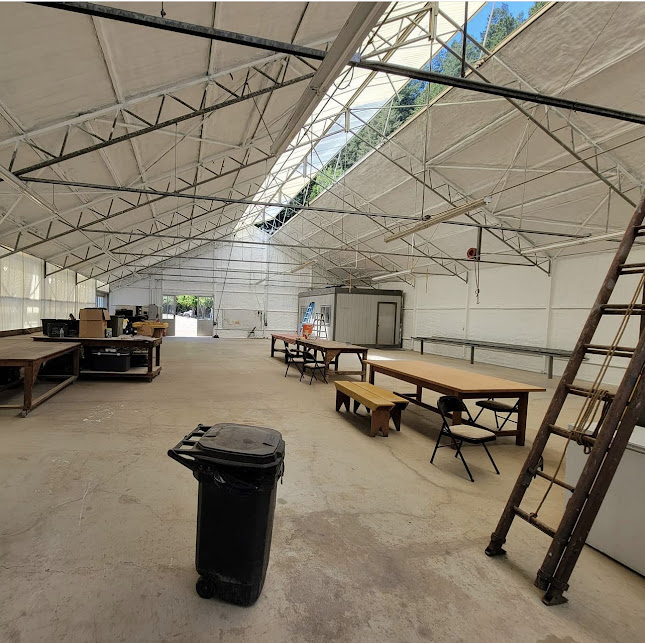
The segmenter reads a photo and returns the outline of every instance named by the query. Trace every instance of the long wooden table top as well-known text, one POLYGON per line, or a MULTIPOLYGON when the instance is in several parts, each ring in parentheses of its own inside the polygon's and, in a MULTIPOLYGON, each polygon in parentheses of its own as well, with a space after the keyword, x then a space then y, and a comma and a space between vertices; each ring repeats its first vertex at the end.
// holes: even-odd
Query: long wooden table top
POLYGON ((294 343, 298 342, 303 344, 321 349, 339 350, 368 351, 367 347, 352 344, 343 342, 338 342, 330 340, 318 339, 306 339, 295 334, 271 334, 276 339, 281 339, 290 343, 294 343))
POLYGON ((402 375, 415 380, 421 386, 425 385, 429 388, 436 386, 448 388, 460 393, 521 393, 545 391, 545 388, 516 382, 495 377, 434 364, 425 361, 405 360, 379 360, 369 359, 365 362, 374 367, 381 373, 395 377, 402 375))
POLYGON ((33 342, 30 337, 26 336, 12 338, 4 338, 0 340, 0 364, 4 365, 23 364, 52 358, 78 348, 80 344, 71 342, 62 342, 54 346, 40 345, 33 342))
POLYGON ((112 346, 127 345, 143 347, 155 346, 162 343, 162 338, 158 337, 121 335, 117 337, 107 338, 89 338, 67 337, 51 337, 39 335, 33 337, 34 342, 50 342, 54 343, 63 342, 73 342, 77 344, 81 344, 99 346, 112 346))

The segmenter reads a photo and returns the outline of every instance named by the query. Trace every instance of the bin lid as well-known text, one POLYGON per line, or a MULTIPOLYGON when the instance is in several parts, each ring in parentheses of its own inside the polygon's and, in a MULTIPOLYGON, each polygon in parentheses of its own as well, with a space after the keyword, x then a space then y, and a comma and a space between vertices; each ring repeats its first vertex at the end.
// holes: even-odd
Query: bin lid
POLYGON ((209 428, 200 439, 197 444, 195 450, 201 450, 206 455, 222 462, 228 462, 232 464, 264 467, 279 462, 284 456, 284 444, 280 432, 270 428, 229 423, 220 423, 209 428))

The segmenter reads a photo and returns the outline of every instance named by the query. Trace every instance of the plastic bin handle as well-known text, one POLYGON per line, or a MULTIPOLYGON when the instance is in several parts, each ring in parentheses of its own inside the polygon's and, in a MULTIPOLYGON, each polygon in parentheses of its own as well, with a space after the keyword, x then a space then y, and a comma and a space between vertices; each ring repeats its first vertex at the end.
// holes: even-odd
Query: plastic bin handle
POLYGON ((178 454, 172 449, 169 449, 167 453, 169 457, 175 460, 192 471, 196 471, 195 460, 178 454))

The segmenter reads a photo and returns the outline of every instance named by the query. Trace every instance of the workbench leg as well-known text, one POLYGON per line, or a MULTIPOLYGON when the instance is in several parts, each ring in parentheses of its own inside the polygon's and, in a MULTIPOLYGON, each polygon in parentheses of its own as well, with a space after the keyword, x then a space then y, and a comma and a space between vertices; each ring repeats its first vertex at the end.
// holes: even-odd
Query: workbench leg
POLYGON ((153 347, 149 347, 148 350, 148 374, 151 376, 153 369, 153 347))
POLYGON ((553 377, 553 356, 548 356, 547 358, 548 362, 547 367, 547 371, 548 379, 552 379, 553 377))
POLYGON ((339 354, 338 354, 335 359, 334 362, 334 370, 337 371, 338 371, 339 365, 339 354))
POLYGON ((367 366, 366 362, 367 358, 367 351, 366 351, 358 355, 361 362, 361 381, 365 382, 366 380, 366 376, 367 366))
POLYGON ((374 384, 375 378, 375 372, 371 365, 370 364, 369 375, 369 382, 370 384, 374 384))
POLYGON ((524 446, 527 420, 528 406, 528 393, 521 393, 519 396, 519 401, 517 427, 516 445, 520 446, 524 446))
POLYGON ((38 364, 31 363, 24 366, 24 395, 22 417, 25 417, 30 411, 32 404, 32 398, 34 379, 34 370, 38 368, 38 364))
POLYGON ((421 402, 422 396, 422 390, 423 390, 421 386, 417 386, 416 389, 416 396, 415 396, 418 402, 421 402))
POLYGON ((73 363, 73 375, 78 378, 80 374, 80 346, 78 349, 73 351, 72 357, 73 363))
POLYGON ((275 337, 272 336, 271 339, 270 356, 273 357, 274 357, 275 351, 275 337))
POLYGON ((475 348, 476 347, 472 346, 470 348, 470 363, 473 364, 474 364, 474 356, 475 348))
POLYGON ((159 367, 160 365, 160 354, 161 344, 160 344, 155 347, 156 359, 156 366, 159 367))
POLYGON ((424 353, 424 341, 422 340, 420 340, 421 346, 420 354, 423 355, 424 353))

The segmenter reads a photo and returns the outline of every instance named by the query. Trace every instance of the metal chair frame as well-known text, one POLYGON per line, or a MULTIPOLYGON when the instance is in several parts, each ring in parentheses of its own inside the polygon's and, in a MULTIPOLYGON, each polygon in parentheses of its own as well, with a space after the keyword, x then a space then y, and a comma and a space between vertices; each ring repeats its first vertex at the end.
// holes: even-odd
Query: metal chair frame
POLYGON ((304 361, 301 376, 301 381, 307 368, 311 368, 311 376, 309 384, 311 385, 314 378, 318 379, 317 372, 322 374, 323 381, 327 384, 328 382, 326 376, 326 365, 324 360, 318 360, 315 354, 308 350, 304 350, 303 355, 304 361))
POLYGON ((297 368, 301 375, 300 379, 301 381, 304 371, 304 366, 305 358, 300 354, 296 351, 293 351, 288 348, 288 345, 285 341, 285 355, 287 366, 285 373, 285 377, 287 376, 289 369, 292 364, 297 368))
MULTIPOLYGON (((512 415, 519 413, 519 399, 509 411, 504 410, 504 411, 487 408, 482 406, 486 402, 476 402, 476 406, 481 406, 481 408, 474 420, 475 424, 481 415, 485 410, 489 410, 494 413, 496 426, 497 430, 502 430, 506 423, 510 421, 511 422, 517 424, 517 420, 510 419, 512 415), (500 426, 499 418, 503 413, 507 413, 500 426)), ((494 398, 489 398, 485 401, 495 401, 494 398)))
POLYGON ((458 428, 455 428, 455 434, 451 429, 448 423, 448 413, 457 412, 466 413, 468 421, 463 424, 477 426, 463 400, 455 396, 444 396, 438 399, 438 408, 442 418, 442 426, 433 451, 430 462, 433 463, 438 448, 449 446, 453 445, 456 451, 455 456, 460 458, 466 470, 471 482, 475 481, 463 455, 462 450, 463 443, 472 444, 481 444, 493 465, 495 471, 499 476, 500 472, 487 447, 485 442, 494 441, 497 437, 491 432, 490 437, 478 438, 473 438, 458 435, 458 428), (440 444, 441 439, 444 435, 451 439, 451 444, 440 444))

